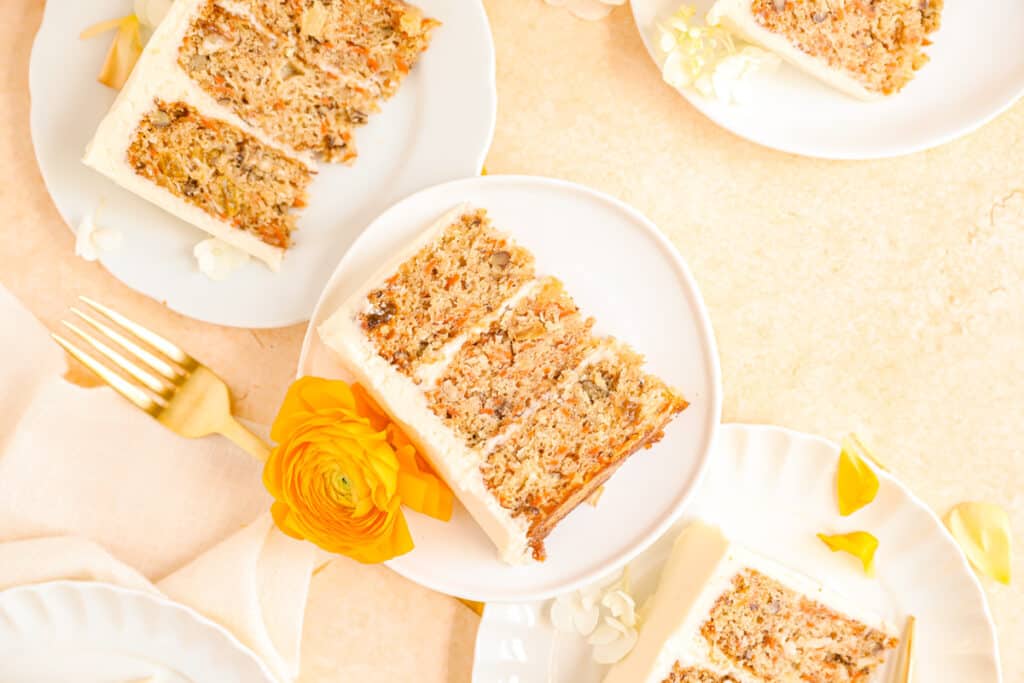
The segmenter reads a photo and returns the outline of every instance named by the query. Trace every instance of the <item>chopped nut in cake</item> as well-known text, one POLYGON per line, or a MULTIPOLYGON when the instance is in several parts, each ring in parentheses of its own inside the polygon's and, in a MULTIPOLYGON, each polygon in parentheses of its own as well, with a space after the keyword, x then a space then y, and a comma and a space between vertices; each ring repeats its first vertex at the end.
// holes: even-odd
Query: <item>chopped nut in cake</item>
POLYGON ((449 341, 486 315, 498 310, 503 302, 533 277, 533 257, 529 252, 511 243, 508 238, 493 229, 484 211, 463 214, 435 240, 401 265, 383 286, 370 292, 367 298, 367 309, 360 316, 363 327, 381 355, 404 373, 409 374, 419 365, 436 360, 438 351, 449 341))
POLYGON ((182 44, 178 59, 180 67, 209 94, 248 123, 265 131, 276 140, 297 150, 311 150, 327 161, 351 161, 356 155, 352 132, 354 127, 367 123, 368 115, 378 109, 375 99, 347 85, 344 80, 301 59, 292 44, 263 31, 238 15, 229 13, 210 0, 203 11, 194 21, 182 44))
POLYGON ((832 67, 843 71, 871 91, 883 94, 891 94, 901 89, 928 60, 922 49, 929 44, 928 35, 939 29, 943 0, 752 0, 751 9, 756 20, 768 30, 784 36, 806 54, 825 61, 832 67))
POLYGON ((305 205, 306 188, 311 180, 310 169, 229 123, 205 116, 184 102, 165 102, 157 100, 150 111, 140 120, 127 154, 127 160, 138 175, 148 179, 180 198, 275 247, 287 248, 295 224, 294 210, 305 205))
POLYGON ((465 342, 448 365, 429 395, 432 410, 442 417, 472 445, 492 437, 521 415, 533 401, 543 398, 568 371, 574 369, 595 346, 596 340, 589 334, 594 320, 583 318, 572 300, 555 278, 546 278, 535 292, 524 298, 485 329, 465 342))
POLYGON ((559 392, 535 412, 525 417, 519 427, 489 453, 481 467, 487 486, 493 490, 501 505, 528 521, 534 552, 539 558, 544 555, 543 540, 557 522, 595 490, 634 452, 659 440, 668 421, 688 404, 656 377, 644 372, 640 356, 617 344, 606 346, 603 357, 587 362, 561 387, 559 392))

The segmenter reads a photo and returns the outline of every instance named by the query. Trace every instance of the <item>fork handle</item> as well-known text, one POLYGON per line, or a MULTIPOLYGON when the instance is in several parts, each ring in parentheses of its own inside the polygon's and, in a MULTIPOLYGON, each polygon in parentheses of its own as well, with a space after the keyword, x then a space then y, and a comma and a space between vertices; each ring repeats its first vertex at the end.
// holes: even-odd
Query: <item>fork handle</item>
POLYGON ((268 458, 272 449, 266 443, 232 417, 228 416, 217 431, 254 457, 264 463, 268 458))

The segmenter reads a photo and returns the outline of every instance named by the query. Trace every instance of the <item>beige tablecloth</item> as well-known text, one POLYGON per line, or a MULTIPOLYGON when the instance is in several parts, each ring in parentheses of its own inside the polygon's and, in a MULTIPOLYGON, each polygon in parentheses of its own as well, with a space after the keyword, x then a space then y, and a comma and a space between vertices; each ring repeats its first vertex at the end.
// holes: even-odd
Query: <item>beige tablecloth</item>
MULTIPOLYGON (((815 161, 762 149, 715 127, 662 82, 636 34, 627 6, 615 9, 604 22, 584 23, 540 0, 484 0, 496 40, 499 101, 497 132, 487 163, 489 172, 544 174, 578 181, 612 193, 648 214, 678 246, 701 285, 714 323, 723 365, 726 421, 772 422, 833 437, 856 429, 924 500, 941 512, 964 498, 998 502, 1009 508, 1019 548, 1024 547, 1024 389, 1024 102, 974 134, 930 152, 892 160, 854 163, 815 161)), ((27 67, 30 43, 41 13, 41 0, 6 0, 0 6, 0 34, 7 52, 0 75, 0 207, 0 280, 50 327, 79 292, 101 297, 201 355, 230 382, 243 416, 268 422, 294 370, 303 328, 253 332, 194 323, 134 294, 95 265, 73 257, 71 235, 60 221, 39 179, 28 137, 27 67)), ((436 652, 416 637, 421 628, 433 628, 433 613, 421 607, 426 597, 456 604, 423 591, 415 601, 399 597, 413 588, 385 570, 339 565, 338 576, 312 588, 310 619, 344 599, 351 617, 305 637, 349 649, 353 670, 369 673, 372 648, 400 642, 399 658, 419 659, 418 676, 467 681, 473 624, 460 622, 452 629, 449 652, 436 652)), ((1002 645, 1007 682, 1024 680, 1024 580, 1007 589, 985 580, 1002 645)), ((1024 578, 1024 562, 1016 560, 1016 575, 1024 578)))

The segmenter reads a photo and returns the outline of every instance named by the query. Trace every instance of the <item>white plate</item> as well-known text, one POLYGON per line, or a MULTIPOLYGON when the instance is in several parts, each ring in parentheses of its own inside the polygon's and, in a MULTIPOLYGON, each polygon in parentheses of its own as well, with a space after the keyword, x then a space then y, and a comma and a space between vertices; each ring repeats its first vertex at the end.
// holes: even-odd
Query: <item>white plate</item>
POLYGON ((184 606, 156 596, 101 583, 60 581, 10 589, 0 593, 0 680, 9 683, 123 683, 154 677, 155 683, 215 682, 220 683, 275 683, 275 679, 253 654, 223 628, 184 606))
POLYGON ((355 135, 360 154, 353 167, 323 164, 310 190, 310 203, 299 219, 299 231, 279 273, 274 273, 254 260, 223 282, 213 282, 197 271, 192 246, 209 236, 118 187, 79 161, 84 148, 116 94, 95 80, 113 34, 82 41, 77 36, 91 23, 131 13, 132 0, 48 0, 32 53, 30 72, 32 138, 44 180, 61 216, 72 227, 100 206, 97 223, 124 233, 120 250, 102 256, 101 262, 118 280, 187 316, 212 323, 249 328, 279 327, 307 320, 333 268, 362 227, 387 206, 410 193, 439 182, 479 174, 493 134, 496 106, 493 42, 481 0, 416 0, 426 13, 443 21, 428 49, 396 95, 355 135))
MULTIPOLYGON (((935 515, 900 482, 882 472, 877 500, 848 518, 839 517, 833 492, 839 447, 821 438, 769 426, 725 425, 718 432, 712 463, 694 501, 679 524, 632 564, 633 592, 640 605, 651 595, 678 529, 697 517, 721 527, 732 539, 820 581, 824 586, 851 598, 899 626, 910 614, 917 616, 916 681, 931 683, 999 683, 1001 675, 994 627, 982 588, 956 545, 935 515), (829 551, 814 534, 868 530, 879 538, 875 579, 867 578, 853 557, 829 551)), ((584 639, 555 632, 548 618, 549 603, 486 606, 477 639, 473 681, 479 683, 599 683, 605 670, 591 661, 584 639)), ((873 680, 891 680, 882 673, 873 680)))
POLYGON ((408 512, 415 550, 389 563, 399 574, 441 592, 482 601, 537 600, 585 583, 632 558, 663 533, 679 514, 701 476, 720 415, 720 382, 718 361, 710 323, 697 287, 678 253, 652 223, 618 200, 565 181, 519 176, 489 176, 444 184, 411 196, 383 213, 358 239, 336 269, 313 316, 299 361, 298 374, 351 379, 314 331, 393 252, 455 205, 465 201, 487 209, 495 224, 535 253, 539 271, 558 275, 583 310, 597 319, 596 331, 617 335, 647 356, 651 370, 681 389, 692 405, 669 426, 661 443, 632 457, 609 482, 597 508, 582 504, 547 539, 548 561, 531 566, 514 568, 499 561, 495 548, 460 505, 449 524, 408 512))
MULTIPOLYGON (((971 132, 1001 113, 1024 93, 1024 3, 1019 0, 946 0, 942 28, 933 36, 934 44, 926 50, 932 59, 902 92, 878 102, 866 103, 836 92, 787 64, 774 73, 757 77, 751 103, 742 107, 705 99, 687 90, 683 93, 691 104, 721 126, 746 139, 776 149, 806 156, 840 159, 865 159, 891 157, 934 147, 971 132)), ((656 25, 682 5, 682 0, 631 0, 633 14, 647 49, 660 68, 664 58, 657 44, 656 25)), ((702 16, 714 0, 690 0, 702 16)))

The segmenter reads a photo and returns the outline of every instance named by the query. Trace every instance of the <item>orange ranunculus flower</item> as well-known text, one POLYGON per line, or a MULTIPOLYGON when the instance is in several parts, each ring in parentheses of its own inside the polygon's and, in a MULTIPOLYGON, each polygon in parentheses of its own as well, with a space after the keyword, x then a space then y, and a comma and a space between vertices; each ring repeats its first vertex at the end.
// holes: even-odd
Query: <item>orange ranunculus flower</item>
POLYGON ((310 541, 330 552, 343 554, 365 563, 381 562, 408 552, 414 546, 400 505, 404 504, 441 519, 451 518, 451 492, 423 464, 412 445, 357 385, 308 377, 297 380, 288 391, 272 429, 271 438, 277 443, 264 469, 264 484, 275 500, 271 512, 277 526, 288 535, 310 541))

